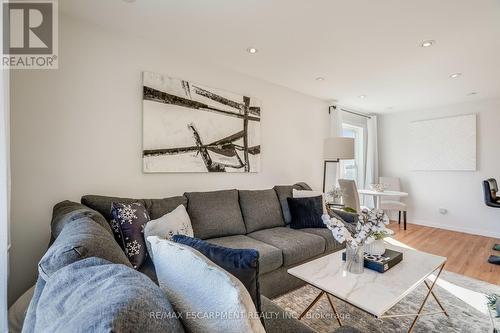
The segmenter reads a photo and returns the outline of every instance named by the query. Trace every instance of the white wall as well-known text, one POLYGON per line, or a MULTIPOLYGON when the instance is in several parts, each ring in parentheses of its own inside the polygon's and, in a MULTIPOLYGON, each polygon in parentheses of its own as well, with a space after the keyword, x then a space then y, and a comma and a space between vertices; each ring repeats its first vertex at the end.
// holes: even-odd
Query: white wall
POLYGON ((160 197, 181 194, 185 191, 210 190, 229 188, 269 188, 276 184, 288 184, 298 181, 306 181, 319 190, 322 179, 322 139, 328 135, 328 115, 326 102, 246 76, 216 68, 201 61, 192 61, 173 45, 161 46, 151 42, 128 38, 63 16, 60 20, 60 70, 16 71, 11 78, 12 139, 12 238, 10 302, 35 281, 37 262, 45 250, 49 239, 49 225, 53 204, 66 199, 79 201, 81 195, 90 193, 138 197, 160 197), (263 104, 261 172, 254 174, 142 174, 142 97, 141 73, 144 69, 194 81, 210 86, 259 97, 263 104))
MULTIPOLYGON (((0 69, 0 332, 7 332, 7 290, 8 268, 9 251, 8 247, 9 239, 9 216, 10 212, 9 205, 9 187, 10 183, 9 172, 9 126, 9 70, 0 69)), ((0 55, 2 53, 0 48, 0 55)))
POLYGON ((379 117, 379 145, 380 175, 395 176, 401 177, 403 189, 411 195, 405 200, 409 205, 409 222, 458 231, 500 238, 500 209, 490 208, 483 204, 482 180, 492 177, 500 179, 500 100, 487 100, 438 108, 434 109, 384 115, 379 117), (409 122, 419 120, 473 113, 477 113, 477 172, 463 171, 410 171, 409 164, 409 139, 408 134, 409 122), (448 209, 448 214, 442 216, 438 211, 439 207, 448 209))
MULTIPOLYGON (((8 267, 8 252, 9 230, 8 226, 9 216, 9 178, 9 92, 9 70, 0 68, 0 332, 8 332, 7 321, 7 289, 8 267)), ((3 36, 3 25, 0 23, 0 36, 3 36)), ((0 6, 0 17, 3 17, 3 6, 0 6)), ((0 46, 0 54, 3 54, 3 42, 0 46)))

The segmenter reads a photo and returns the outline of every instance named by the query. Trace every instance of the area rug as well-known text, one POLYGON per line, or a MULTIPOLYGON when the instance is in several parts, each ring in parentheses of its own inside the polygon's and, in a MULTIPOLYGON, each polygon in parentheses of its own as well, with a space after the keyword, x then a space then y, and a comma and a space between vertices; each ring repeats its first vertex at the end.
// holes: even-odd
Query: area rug
MULTIPOLYGON (((446 333, 450 332, 476 333, 493 332, 492 319, 496 328, 500 328, 500 320, 489 315, 485 295, 495 293, 500 295, 500 286, 491 284, 450 272, 443 271, 435 289, 435 293, 450 316, 448 318, 443 314, 438 314, 420 317, 413 332, 435 332, 446 333)), ((348 325, 356 328, 363 332, 407 332, 414 318, 398 318, 378 319, 338 299, 332 298, 344 325, 348 325)), ((301 321, 321 333, 331 332, 339 326, 324 295, 301 321)), ((313 286, 305 286, 275 299, 273 301, 297 317, 314 299, 320 291, 313 286)), ((386 314, 416 313, 428 290, 425 285, 421 285, 392 308, 386 314)), ((430 296, 423 311, 439 311, 438 303, 430 296)), ((371 298, 368 293, 367 299, 371 298)))

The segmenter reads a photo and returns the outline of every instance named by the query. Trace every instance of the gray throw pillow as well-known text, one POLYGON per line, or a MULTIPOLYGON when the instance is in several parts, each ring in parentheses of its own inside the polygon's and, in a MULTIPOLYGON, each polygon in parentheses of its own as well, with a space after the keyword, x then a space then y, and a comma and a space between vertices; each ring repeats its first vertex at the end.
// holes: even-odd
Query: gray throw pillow
POLYGON ((103 332, 114 332, 118 333, 135 332, 169 332, 182 333, 184 330, 169 301, 160 288, 143 274, 123 265, 117 265, 103 259, 92 257, 71 264, 54 273, 46 283, 40 295, 31 326, 34 332, 70 332, 74 333, 103 332))
POLYGON ((188 213, 190 217, 195 237, 203 239, 235 235, 241 235, 246 233, 245 225, 243 220, 239 203, 237 190, 221 190, 223 191, 203 192, 192 192, 183 194, 188 198, 188 213))
POLYGON ((279 201, 276 192, 272 188, 267 190, 239 190, 239 201, 246 228, 247 234, 258 230, 276 227, 285 226, 279 201))

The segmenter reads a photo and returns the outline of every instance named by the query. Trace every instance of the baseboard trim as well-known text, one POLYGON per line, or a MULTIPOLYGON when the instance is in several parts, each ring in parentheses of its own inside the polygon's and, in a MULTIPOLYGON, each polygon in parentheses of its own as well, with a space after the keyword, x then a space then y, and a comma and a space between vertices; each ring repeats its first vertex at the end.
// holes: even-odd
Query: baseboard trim
POLYGON ((442 229, 459 232, 475 235, 477 235, 494 238, 500 238, 500 233, 496 232, 491 232, 469 228, 460 227, 436 223, 424 220, 413 219, 407 223, 414 224, 431 227, 442 229))

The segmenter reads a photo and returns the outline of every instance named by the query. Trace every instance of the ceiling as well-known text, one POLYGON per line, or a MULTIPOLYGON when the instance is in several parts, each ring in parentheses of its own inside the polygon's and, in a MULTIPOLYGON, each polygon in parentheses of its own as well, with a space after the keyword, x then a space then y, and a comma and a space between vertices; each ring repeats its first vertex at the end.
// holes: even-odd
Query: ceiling
POLYGON ((427 108, 476 100, 500 97, 500 0, 349 0, 135 0, 66 0, 58 2, 63 12, 124 33, 170 45, 199 60, 272 82, 306 94, 330 101, 335 100, 341 105, 368 112, 383 113, 427 108), (436 40, 432 47, 424 48, 419 45, 425 40, 436 40), (252 56, 245 50, 254 46, 259 51, 252 56), (450 75, 457 72, 464 74, 453 80, 450 75), (319 82, 316 77, 325 77, 319 82))

